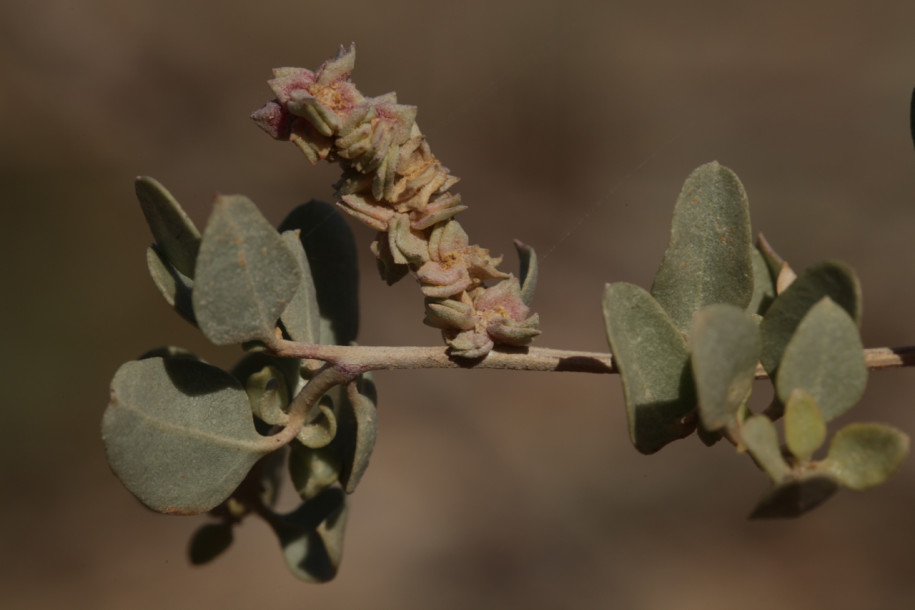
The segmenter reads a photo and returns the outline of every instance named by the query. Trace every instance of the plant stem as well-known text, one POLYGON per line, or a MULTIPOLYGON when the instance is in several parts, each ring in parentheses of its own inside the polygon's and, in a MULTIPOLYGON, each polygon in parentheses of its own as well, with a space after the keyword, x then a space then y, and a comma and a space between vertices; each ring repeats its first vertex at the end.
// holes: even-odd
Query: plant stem
POLYGON ((319 370, 302 389, 289 405, 288 414, 288 419, 283 429, 271 436, 265 438, 265 444, 270 451, 277 449, 291 442, 298 434, 305 424, 314 404, 329 390, 335 386, 348 383, 355 377, 345 367, 341 366, 328 364, 319 370))
MULTIPOLYGON (((446 346, 426 347, 406 347, 340 346, 300 343, 278 339, 269 346, 276 356, 318 360, 328 363, 343 374, 355 376, 368 371, 379 370, 441 368, 494 369, 551 372, 577 372, 603 374, 618 374, 610 353, 561 350, 540 347, 520 348, 497 347, 484 358, 471 360, 449 357, 446 346)), ((915 366, 915 346, 865 349, 865 358, 869 369, 880 369, 915 366)), ((755 376, 760 379, 768 377, 760 366, 755 376)))

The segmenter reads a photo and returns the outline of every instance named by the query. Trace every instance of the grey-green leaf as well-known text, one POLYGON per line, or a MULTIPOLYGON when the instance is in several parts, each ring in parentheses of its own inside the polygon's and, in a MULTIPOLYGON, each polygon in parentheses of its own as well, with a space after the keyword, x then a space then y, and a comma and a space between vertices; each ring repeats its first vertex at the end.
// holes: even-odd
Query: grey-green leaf
POLYGON ((342 457, 342 470, 340 481, 347 493, 353 493, 367 468, 376 442, 378 427, 375 386, 370 374, 365 374, 358 384, 350 384, 339 410, 338 443, 342 457))
POLYGON ((520 272, 519 272, 521 296, 522 302, 531 307, 538 280, 538 261, 535 250, 530 246, 518 240, 514 240, 514 244, 520 260, 520 272))
POLYGON ((221 522, 205 524, 196 531, 191 539, 188 550, 188 555, 192 564, 201 565, 210 562, 228 549, 233 540, 233 532, 231 524, 221 522))
POLYGON ((166 260, 185 276, 193 279, 196 259, 201 240, 200 233, 176 200, 158 181, 149 177, 138 177, 135 182, 135 190, 144 215, 156 242, 166 260))
POLYGON ((795 518, 819 506, 835 493, 838 488, 838 483, 832 476, 814 472, 796 478, 792 477, 783 481, 774 487, 760 502, 750 516, 751 519, 795 518))
POLYGON ((242 481, 255 462, 266 453, 264 439, 256 432, 245 392, 231 375, 206 363, 186 358, 169 359, 152 358, 125 363, 118 371, 111 384, 111 399, 103 417, 102 436, 111 468, 123 483, 143 504, 156 511, 174 514, 195 514, 208 511, 226 499, 242 481))
POLYGON ((695 409, 695 393, 689 365, 689 355, 685 340, 658 303, 642 288, 628 283, 615 283, 607 286, 603 301, 603 311, 608 339, 615 364, 620 373, 629 422, 630 436, 637 449, 644 453, 653 453, 672 441, 691 434, 696 422, 687 416, 695 409))
POLYGON ((343 538, 347 514, 346 496, 341 489, 334 487, 325 490, 316 497, 305 502, 295 511, 289 514, 278 516, 269 522, 279 539, 287 565, 296 577, 308 582, 327 582, 335 577, 342 557, 343 538))
POLYGON ((818 406, 825 420, 830 420, 842 414, 858 402, 865 389, 868 371, 857 326, 845 310, 828 297, 824 298, 812 307, 797 327, 782 356, 775 382, 777 394, 782 402, 787 402, 792 392, 798 388, 808 392, 818 406))
POLYGON ((825 441, 827 431, 825 421, 815 400, 809 393, 799 387, 791 393, 786 403, 784 418, 786 444, 793 455, 801 461, 808 461, 813 454, 825 441))
POLYGON ((162 253, 156 245, 150 245, 147 250, 147 265, 149 273, 155 285, 167 303, 171 306, 184 318, 192 324, 196 325, 192 302, 193 280, 180 272, 165 259, 162 253))
POLYGON ((726 303, 745 309, 750 302, 753 294, 753 266, 751 257, 752 243, 748 202, 745 191, 735 173, 715 162, 699 166, 686 180, 675 207, 668 247, 651 289, 651 293, 669 315, 678 329, 685 333, 689 330, 695 312, 709 304, 726 303))
POLYGON ((776 429, 772 421, 764 415, 752 415, 743 422, 740 428, 740 436, 742 442, 756 462, 777 485, 790 475, 790 470, 781 453, 776 429))
POLYGON ((795 330, 810 308, 826 296, 845 309, 856 323, 860 326, 861 314, 861 292, 859 283, 852 269, 842 263, 832 262, 823 262, 806 269, 783 293, 779 295, 768 309, 760 326, 762 346, 761 362, 770 376, 774 376, 785 349, 795 330))
POLYGON ((754 282, 754 291, 750 303, 747 308, 747 312, 763 315, 774 300, 776 296, 776 289, 775 282, 764 257, 757 248, 753 248, 751 254, 753 268, 754 282))
POLYGON ((909 447, 909 436, 891 426, 872 423, 855 423, 847 426, 838 431, 832 439, 827 457, 820 465, 837 477, 842 484, 852 489, 861 490, 883 483, 898 467, 907 455, 909 447))
POLYGON ((299 237, 306 253, 317 295, 321 316, 325 323, 321 343, 336 343, 345 346, 356 339, 358 332, 358 276, 357 253, 354 238, 346 222, 332 205, 316 200, 312 200, 293 210, 280 225, 280 231, 300 229, 299 237))
POLYGON ((318 343, 321 323, 320 311, 308 261, 297 231, 284 231, 282 235, 283 240, 294 256, 300 271, 300 283, 295 295, 282 314, 281 320, 288 335, 295 341, 310 343, 318 343))
POLYGON ((699 405, 699 413, 703 426, 708 430, 718 430, 734 422, 739 408, 747 399, 752 388, 759 355, 759 340, 757 326, 752 317, 740 308, 732 305, 719 304, 709 306, 697 312, 690 335, 691 361, 699 405))
POLYGON ((273 337, 277 321, 292 299, 300 283, 300 270, 294 256, 278 234, 249 199, 242 196, 218 196, 203 236, 197 263, 192 301, 197 321, 204 335, 216 345, 240 344, 248 340, 268 340, 273 337))

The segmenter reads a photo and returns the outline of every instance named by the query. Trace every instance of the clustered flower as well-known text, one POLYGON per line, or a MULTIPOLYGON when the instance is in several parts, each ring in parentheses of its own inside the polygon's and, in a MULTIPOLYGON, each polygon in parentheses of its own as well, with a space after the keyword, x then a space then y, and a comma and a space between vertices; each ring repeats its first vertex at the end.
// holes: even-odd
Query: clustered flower
POLYGON ((453 355, 466 358, 484 357, 495 345, 524 346, 540 333, 538 315, 530 313, 516 278, 497 269, 502 257, 492 257, 486 249, 470 244, 466 232, 453 217, 465 208, 459 195, 448 192, 459 181, 435 158, 415 121, 417 108, 397 103, 395 92, 372 98, 364 97, 350 80, 355 58, 355 48, 341 48, 336 58, 325 62, 315 72, 301 68, 278 68, 269 84, 276 97, 251 115, 257 124, 275 139, 292 141, 314 165, 322 160, 340 163, 344 172, 336 186, 339 208, 379 232, 370 248, 378 260, 380 274, 390 285, 412 272, 426 298, 425 324, 441 329, 453 355), (487 280, 499 280, 491 286, 484 285, 487 280))

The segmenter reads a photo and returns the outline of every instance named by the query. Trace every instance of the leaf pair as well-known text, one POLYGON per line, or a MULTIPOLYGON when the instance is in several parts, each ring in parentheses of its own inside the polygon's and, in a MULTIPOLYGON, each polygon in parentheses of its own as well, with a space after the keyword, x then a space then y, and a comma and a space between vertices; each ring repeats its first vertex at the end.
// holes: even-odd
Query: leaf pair
POLYGON ((202 237, 194 224, 171 194, 153 178, 141 177, 136 180, 136 193, 156 243, 147 250, 147 263, 151 276, 164 298, 186 319, 199 326, 207 338, 219 346, 254 340, 266 340, 271 337, 278 319, 298 289, 301 271, 294 255, 249 199, 241 196, 218 196, 214 204, 214 211, 202 237))
POLYGON ((750 517, 756 519, 796 517, 822 504, 842 486, 855 490, 863 490, 882 483, 894 472, 908 453, 909 439, 904 433, 890 426, 873 423, 853 423, 842 428, 833 436, 825 459, 812 461, 812 456, 826 440, 826 421, 814 398, 802 389, 796 389, 791 394, 785 407, 785 441, 792 458, 790 463, 785 459, 774 424, 764 415, 753 415, 741 424, 739 433, 741 441, 754 459, 773 481, 774 487, 757 505, 750 517))
POLYGON ((712 304, 729 304, 743 311, 754 298, 754 270, 748 205, 743 186, 732 171, 714 162, 697 168, 686 181, 675 206, 669 245, 650 292, 629 284, 620 283, 607 285, 603 305, 607 333, 614 361, 620 372, 633 443, 642 453, 652 453, 672 441, 690 434, 695 427, 694 413, 696 401, 688 348, 685 337, 693 323, 693 316, 701 309, 712 304))
POLYGON ((218 196, 203 237, 172 195, 158 181, 145 177, 136 181, 137 194, 155 240, 147 255, 151 276, 168 303, 187 319, 198 325, 208 339, 219 346, 255 340, 269 340, 279 318, 290 337, 297 341, 347 344, 355 339, 358 329, 357 269, 354 240, 345 222, 331 205, 314 200, 294 209, 280 226, 281 235, 273 228, 249 199, 240 195, 218 196))

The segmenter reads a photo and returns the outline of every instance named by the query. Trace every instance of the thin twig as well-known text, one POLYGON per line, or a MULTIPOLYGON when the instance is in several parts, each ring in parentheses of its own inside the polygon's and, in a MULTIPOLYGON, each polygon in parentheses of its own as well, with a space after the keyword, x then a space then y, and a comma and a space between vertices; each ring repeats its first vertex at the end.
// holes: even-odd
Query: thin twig
POLYGON ((298 434, 304 425, 313 406, 328 390, 335 386, 348 383, 354 376, 337 366, 327 365, 314 375, 289 405, 288 418, 282 430, 264 439, 265 448, 269 451, 274 450, 291 442, 298 434))
MULTIPOLYGON (((338 346, 300 343, 279 339, 269 347, 278 356, 320 360, 333 365, 340 370, 353 375, 372 370, 416 369, 437 368, 494 369, 551 372, 577 372, 603 374, 618 374, 610 353, 561 350, 540 347, 520 348, 497 347, 482 359, 469 360, 449 357, 446 346, 426 347, 411 347, 338 346)), ((865 358, 868 368, 876 370, 909 366, 915 366, 915 346, 889 348, 873 348, 865 350, 865 358)), ((760 365, 755 376, 760 379, 768 377, 760 365)))

